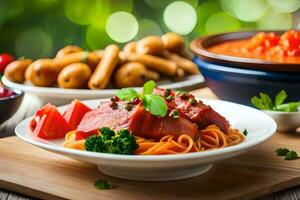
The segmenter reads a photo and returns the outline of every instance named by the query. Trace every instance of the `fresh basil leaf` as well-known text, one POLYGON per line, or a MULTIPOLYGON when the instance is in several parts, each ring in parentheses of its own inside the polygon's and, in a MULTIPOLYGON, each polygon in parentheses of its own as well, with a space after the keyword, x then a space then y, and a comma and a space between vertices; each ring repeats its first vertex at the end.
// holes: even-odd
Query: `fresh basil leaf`
POLYGON ((143 97, 142 102, 143 107, 152 114, 156 116, 159 116, 164 117, 167 113, 168 107, 165 101, 161 96, 154 94, 148 94, 143 97))
POLYGON ((266 94, 264 93, 260 93, 261 101, 261 102, 266 108, 268 110, 272 109, 273 106, 271 98, 266 94))
POLYGON ((148 81, 144 84, 143 89, 143 95, 146 95, 151 94, 156 86, 156 84, 153 80, 149 80, 151 81, 148 81))
POLYGON ((282 104, 287 97, 287 95, 285 91, 283 90, 282 90, 276 95, 275 100, 275 107, 277 107, 282 104))
POLYGON ((285 156, 285 160, 293 160, 298 158, 298 156, 297 152, 293 151, 289 151, 285 156))
POLYGON ((111 189, 115 187, 116 186, 106 181, 102 180, 97 180, 94 184, 95 188, 102 190, 104 190, 111 189))
POLYGON ((282 104, 276 107, 276 110, 280 111, 289 112, 296 112, 298 111, 298 107, 300 106, 299 102, 289 102, 291 103, 282 104))
POLYGON ((120 98, 120 99, 129 101, 135 98, 135 97, 139 97, 139 94, 135 89, 131 88, 124 88, 120 90, 119 90, 116 95, 120 98))

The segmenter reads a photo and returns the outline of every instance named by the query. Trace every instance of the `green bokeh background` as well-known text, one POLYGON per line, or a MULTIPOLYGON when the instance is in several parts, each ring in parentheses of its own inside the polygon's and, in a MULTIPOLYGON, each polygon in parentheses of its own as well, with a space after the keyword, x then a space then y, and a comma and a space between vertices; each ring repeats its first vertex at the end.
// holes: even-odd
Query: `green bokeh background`
MULTIPOLYGON (((0 52, 5 52, 10 53, 17 57, 23 56, 31 58, 50 57, 54 56, 58 49, 70 44, 74 44, 90 50, 95 49, 101 49, 110 43, 118 43, 109 37, 105 29, 107 18, 113 13, 119 11, 124 11, 129 12, 135 16, 139 23, 139 30, 134 39, 138 39, 148 34, 153 34, 160 35, 171 30, 167 27, 163 17, 164 11, 167 6, 174 1, 170 0, 0 0, 0 52)), ((300 28, 299 23, 300 13, 299 15, 300 0, 187 0, 183 0, 191 5, 195 9, 197 16, 197 22, 194 30, 185 36, 187 44, 194 38, 202 35, 239 30, 258 29, 281 29, 300 28)), ((119 44, 121 46, 125 44, 119 44)))

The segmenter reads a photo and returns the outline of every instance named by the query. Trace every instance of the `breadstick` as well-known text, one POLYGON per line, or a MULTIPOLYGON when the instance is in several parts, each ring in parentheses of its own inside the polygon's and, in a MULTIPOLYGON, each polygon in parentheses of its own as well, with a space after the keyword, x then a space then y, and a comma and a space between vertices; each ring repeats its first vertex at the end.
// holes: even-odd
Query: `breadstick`
POLYGON ((157 36, 149 36, 145 37, 137 42, 136 49, 136 53, 141 54, 161 55, 162 55, 165 49, 161 38, 157 36))
POLYGON ((105 48, 104 55, 102 59, 98 65, 97 65, 95 70, 90 79, 89 78, 88 87, 91 89, 103 89, 106 87, 110 80, 110 78, 114 70, 118 63, 119 59, 119 54, 120 50, 118 46, 114 45, 110 45, 105 48))
POLYGON ((178 68, 175 62, 165 59, 156 56, 150 55, 144 54, 146 55, 140 54, 130 54, 128 55, 127 56, 127 60, 130 61, 135 62, 139 62, 143 64, 148 68, 151 70, 156 71, 162 74, 167 76, 172 77, 176 76, 177 70, 178 68))
POLYGON ((199 70, 197 65, 190 60, 189 60, 178 55, 177 54, 166 51, 164 53, 164 57, 171 60, 175 62, 179 68, 183 69, 186 73, 187 74, 199 74, 199 70))
POLYGON ((133 53, 136 53, 136 49, 137 43, 138 42, 134 41, 128 43, 124 46, 123 51, 125 54, 126 55, 133 53))
POLYGON ((65 67, 71 64, 76 63, 85 63, 90 66, 91 69, 93 70, 99 62, 100 58, 99 57, 96 53, 92 52, 87 52, 81 51, 83 52, 77 52, 69 54, 66 55, 62 57, 54 58, 53 61, 54 65, 58 68, 58 71, 60 71, 65 67))
POLYGON ((69 45, 67 46, 66 46, 58 51, 56 55, 56 58, 62 57, 68 54, 69 54, 77 52, 83 51, 83 49, 77 46, 73 45, 69 45))

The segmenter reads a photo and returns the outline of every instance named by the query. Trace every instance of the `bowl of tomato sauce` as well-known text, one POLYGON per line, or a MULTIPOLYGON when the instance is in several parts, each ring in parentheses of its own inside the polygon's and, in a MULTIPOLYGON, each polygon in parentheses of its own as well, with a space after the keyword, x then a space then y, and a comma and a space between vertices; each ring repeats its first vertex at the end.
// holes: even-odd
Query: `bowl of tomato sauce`
POLYGON ((0 82, 0 124, 1 124, 7 120, 13 115, 14 115, 19 108, 23 99, 24 94, 21 90, 4 87, 0 82))
POLYGON ((194 61, 199 67, 205 78, 206 83, 221 99, 228 100, 244 104, 251 105, 250 98, 260 92, 266 92, 275 95, 281 90, 285 90, 289 94, 288 101, 300 101, 300 32, 292 30, 289 31, 260 31, 234 32, 214 35, 198 38, 191 42, 190 47, 195 54, 194 61))

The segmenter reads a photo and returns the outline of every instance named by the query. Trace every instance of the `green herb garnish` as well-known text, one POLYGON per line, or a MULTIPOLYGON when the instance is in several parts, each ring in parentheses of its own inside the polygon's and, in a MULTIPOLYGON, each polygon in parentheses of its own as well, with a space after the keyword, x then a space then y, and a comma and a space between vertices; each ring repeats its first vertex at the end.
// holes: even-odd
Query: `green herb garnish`
POLYGON ((156 86, 155 82, 151 80, 146 82, 143 87, 143 91, 140 95, 135 89, 131 88, 124 88, 118 91, 117 95, 120 99, 130 101, 135 98, 137 97, 141 99, 143 107, 152 114, 158 116, 164 117, 167 113, 168 109, 168 107, 163 97, 160 96, 156 94, 153 94, 153 91, 156 86))
POLYGON ((283 104, 284 100, 285 101, 287 97, 286 91, 282 90, 276 95, 274 102, 272 100, 268 95, 264 93, 260 93, 260 95, 259 97, 255 96, 251 98, 251 103, 257 108, 263 110, 283 111, 284 112, 297 112, 300 105, 300 102, 291 102, 283 104))
POLYGON ((243 135, 247 136, 248 132, 248 131, 249 130, 245 129, 244 128, 243 135))
POLYGON ((115 187, 116 186, 106 181, 102 180, 97 180, 94 184, 95 188, 102 190, 104 190, 111 189, 115 187))
POLYGON ((296 152, 292 150, 290 151, 289 149, 285 148, 278 148, 276 151, 277 156, 284 156, 284 159, 287 160, 293 160, 298 158, 298 156, 297 152, 296 152))
POLYGON ((286 148, 279 148, 275 151, 277 155, 278 156, 284 156, 290 151, 286 148))
POLYGON ((115 154, 132 155, 134 151, 134 150, 138 148, 138 145, 135 138, 127 129, 123 129, 116 132, 113 130, 109 128, 104 127, 100 129, 100 131, 101 135, 94 135, 86 138, 85 144, 84 145, 86 150, 89 151, 95 152, 110 153, 115 154))
POLYGON ((285 156, 285 160, 293 160, 297 158, 298 158, 298 156, 297 152, 293 151, 289 151, 285 156))

